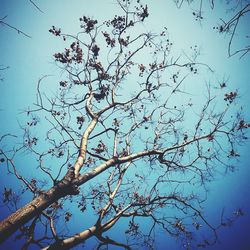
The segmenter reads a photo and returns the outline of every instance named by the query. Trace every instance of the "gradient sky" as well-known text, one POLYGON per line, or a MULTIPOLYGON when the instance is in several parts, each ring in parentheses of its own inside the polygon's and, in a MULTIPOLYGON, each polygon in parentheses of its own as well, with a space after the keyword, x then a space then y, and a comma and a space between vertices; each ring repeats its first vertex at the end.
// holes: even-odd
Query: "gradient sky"
MULTIPOLYGON (((52 25, 60 27, 67 33, 75 34, 79 29, 78 19, 82 14, 103 20, 110 18, 116 14, 117 7, 114 0, 97 1, 77 0, 72 1, 60 0, 52 0, 35 1, 44 13, 39 12, 29 1, 0 0, 0 18, 7 15, 5 21, 29 34, 32 38, 28 38, 5 26, 0 26, 0 47, 1 51, 0 64, 10 68, 0 73, 4 79, 0 84, 0 115, 1 119, 0 126, 1 135, 10 132, 15 133, 19 128, 19 123, 22 119, 22 110, 35 102, 36 85, 39 78, 44 75, 52 75, 50 81, 58 78, 58 69, 53 60, 53 54, 63 48, 62 42, 52 36, 48 31, 52 25)), ((219 86, 220 82, 227 78, 231 90, 238 89, 245 115, 249 122, 250 70, 250 54, 240 59, 237 55, 228 59, 227 50, 228 38, 220 35, 213 30, 213 26, 217 25, 220 17, 225 17, 226 7, 221 1, 215 2, 219 4, 213 11, 207 6, 205 8, 204 19, 202 23, 195 21, 192 12, 195 7, 184 5, 182 9, 177 9, 171 0, 157 0, 151 1, 145 0, 149 7, 150 19, 145 24, 145 28, 150 31, 166 26, 170 37, 174 43, 173 49, 177 55, 184 52, 188 55, 192 54, 191 46, 197 45, 200 49, 200 55, 199 60, 211 66, 215 72, 213 76, 205 72, 199 79, 205 83, 209 79, 219 86)), ((241 157, 238 163, 238 171, 223 177, 219 176, 214 182, 209 185, 209 196, 206 204, 206 215, 213 220, 219 217, 220 211, 225 207, 226 214, 230 215, 237 208, 242 208, 245 212, 245 216, 241 217, 232 227, 223 229, 220 233, 220 244, 208 249, 243 250, 250 249, 250 156, 249 152, 250 146, 249 142, 239 150, 241 157)), ((246 42, 244 35, 249 29, 250 17, 243 19, 240 28, 233 45, 238 48, 246 42)), ((168 236, 160 234, 158 249, 178 250, 174 240, 169 239, 168 236)), ((13 186, 17 185, 14 179, 1 174, 0 183, 1 193, 6 183, 13 186)), ((1 249, 18 249, 18 243, 8 241, 1 249)), ((195 82, 188 91, 197 92, 199 82, 195 82)), ((4 207, 0 207, 1 211, 0 219, 9 213, 4 207)))

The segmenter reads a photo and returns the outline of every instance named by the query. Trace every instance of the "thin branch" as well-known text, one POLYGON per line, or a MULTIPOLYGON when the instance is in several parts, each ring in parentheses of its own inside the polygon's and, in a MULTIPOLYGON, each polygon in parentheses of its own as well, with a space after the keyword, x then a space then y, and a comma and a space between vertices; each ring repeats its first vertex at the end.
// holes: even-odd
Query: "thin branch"
POLYGON ((0 18, 0 24, 4 25, 14 30, 19 34, 21 34, 25 36, 26 37, 31 38, 31 36, 17 28, 9 24, 4 21, 3 20, 8 17, 6 16, 2 17, 4 18, 0 18))

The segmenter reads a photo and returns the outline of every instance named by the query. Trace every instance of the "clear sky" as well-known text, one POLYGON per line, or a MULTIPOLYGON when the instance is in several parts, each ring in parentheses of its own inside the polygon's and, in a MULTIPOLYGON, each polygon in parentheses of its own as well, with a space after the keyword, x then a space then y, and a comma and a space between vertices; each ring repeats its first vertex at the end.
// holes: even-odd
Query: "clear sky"
MULTIPOLYGON (((113 0, 98 1, 76 0, 72 1, 60 0, 51 0, 35 1, 43 12, 38 11, 28 0, 0 0, 0 18, 7 16, 5 21, 11 25, 20 29, 32 37, 28 38, 5 26, 0 26, 0 47, 1 51, 0 60, 0 65, 9 66, 7 70, 0 72, 4 80, 0 82, 0 127, 1 135, 9 132, 16 133, 22 120, 22 110, 35 102, 36 86, 38 79, 44 75, 51 75, 48 81, 58 80, 60 72, 53 61, 53 54, 65 47, 60 40, 52 36, 48 31, 52 25, 63 28, 64 32, 74 34, 79 30, 79 17, 83 15, 105 20, 116 14, 117 6, 113 0)), ((187 87, 184 91, 196 93, 198 99, 204 94, 199 92, 200 86, 210 80, 215 86, 227 78, 230 91, 238 89, 245 115, 250 120, 249 96, 250 92, 249 70, 250 66, 250 54, 241 59, 237 56, 228 58, 227 50, 228 38, 218 34, 212 27, 218 24, 219 17, 225 17, 227 7, 223 1, 216 1, 217 5, 213 11, 206 5, 202 23, 196 22, 192 14, 196 5, 189 7, 185 4, 182 9, 177 9, 171 0, 157 0, 151 1, 145 0, 149 7, 150 17, 143 28, 149 31, 160 30, 164 26, 168 28, 169 35, 174 44, 173 49, 177 55, 184 52, 191 57, 195 44, 200 50, 199 61, 206 63, 216 72, 212 75, 204 70, 198 81, 187 87)), ((250 240, 249 236, 250 228, 250 159, 249 151, 250 145, 249 142, 239 150, 241 157, 238 163, 238 170, 226 177, 219 176, 216 180, 209 185, 209 195, 206 205, 206 214, 212 220, 219 217, 220 211, 225 207, 226 214, 230 215, 235 209, 240 207, 245 211, 245 215, 236 222, 232 227, 223 229, 220 233, 220 244, 209 249, 235 250, 233 249, 245 250, 250 249, 250 240)), ((244 36, 249 29, 250 17, 242 21, 239 31, 235 38, 233 46, 240 47, 246 40, 244 36)), ((168 240, 165 235, 160 235, 158 249, 179 249, 175 244, 174 240, 168 240)), ((0 179, 1 193, 7 182, 15 186, 15 180, 2 175, 0 179)), ((18 249, 18 243, 8 243, 11 248, 4 245, 4 249, 18 249)), ((0 207, 1 211, 1 218, 9 212, 4 207, 0 207)))

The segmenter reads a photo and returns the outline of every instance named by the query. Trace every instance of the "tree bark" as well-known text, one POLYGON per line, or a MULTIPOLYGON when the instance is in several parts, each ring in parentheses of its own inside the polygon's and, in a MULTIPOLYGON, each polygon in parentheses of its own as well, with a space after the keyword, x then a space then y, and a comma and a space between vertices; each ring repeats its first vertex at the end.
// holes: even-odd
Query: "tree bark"
POLYGON ((41 192, 41 194, 26 205, 10 215, 7 218, 0 222, 0 244, 4 241, 16 231, 23 225, 33 218, 41 214, 41 212, 59 199, 68 195, 73 195, 78 193, 78 187, 72 183, 74 174, 74 170, 70 168, 64 178, 46 192, 41 192))
POLYGON ((80 233, 66 239, 57 241, 51 245, 44 248, 41 250, 65 250, 70 249, 80 243, 82 243, 86 240, 93 236, 97 231, 97 227, 95 226, 93 226, 80 233))
POLYGON ((74 168, 70 168, 63 179, 46 192, 42 192, 39 196, 29 203, 12 214, 2 221, 0 223, 0 243, 3 242, 23 225, 33 218, 40 215, 42 211, 61 198, 70 195, 75 195, 79 193, 79 186, 80 186, 103 172, 112 166, 118 163, 122 163, 134 160, 142 157, 147 155, 158 154, 163 153, 160 151, 154 150, 144 151, 127 156, 119 158, 115 157, 108 160, 89 172, 79 176, 76 176, 74 172, 75 170, 74 168))

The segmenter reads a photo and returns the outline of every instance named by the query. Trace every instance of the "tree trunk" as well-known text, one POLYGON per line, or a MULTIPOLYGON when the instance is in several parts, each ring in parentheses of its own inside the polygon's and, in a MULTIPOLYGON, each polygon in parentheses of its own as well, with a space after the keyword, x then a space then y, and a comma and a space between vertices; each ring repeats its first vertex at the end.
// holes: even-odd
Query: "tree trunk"
POLYGON ((73 184, 74 176, 74 169, 69 169, 65 177, 54 186, 46 192, 42 192, 39 196, 26 205, 10 215, 7 218, 0 222, 0 243, 4 241, 16 231, 23 225, 33 218, 40 215, 42 211, 48 207, 59 199, 68 195, 73 195, 78 193, 78 187, 73 184))
POLYGON ((12 214, 2 221, 0 223, 0 243, 4 241, 16 231, 23 225, 33 218, 41 214, 42 211, 61 198, 70 195, 75 195, 79 193, 79 186, 85 183, 96 176, 115 164, 117 162, 117 158, 112 158, 107 161, 101 164, 97 167, 89 172, 81 176, 76 177, 74 172, 74 168, 70 168, 63 179, 50 189, 46 192, 44 192, 32 201, 12 214))

